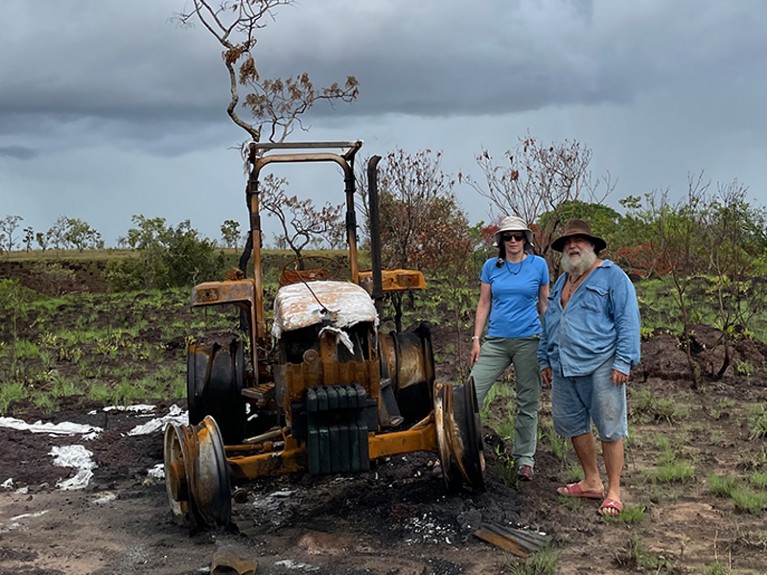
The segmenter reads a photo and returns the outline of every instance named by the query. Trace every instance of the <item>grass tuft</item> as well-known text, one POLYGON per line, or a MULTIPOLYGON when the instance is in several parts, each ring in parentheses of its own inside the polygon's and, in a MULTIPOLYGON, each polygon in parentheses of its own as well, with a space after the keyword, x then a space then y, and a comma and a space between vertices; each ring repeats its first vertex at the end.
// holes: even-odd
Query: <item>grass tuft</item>
POLYGON ((660 483, 681 483, 686 482, 694 478, 695 474, 695 467, 689 464, 682 462, 674 462, 670 463, 664 464, 657 468, 655 472, 655 480, 660 483))
POLYGON ((511 575, 556 575, 558 571, 559 561, 559 551, 550 545, 546 545, 525 560, 524 563, 514 565, 511 561, 507 561, 507 567, 511 575))

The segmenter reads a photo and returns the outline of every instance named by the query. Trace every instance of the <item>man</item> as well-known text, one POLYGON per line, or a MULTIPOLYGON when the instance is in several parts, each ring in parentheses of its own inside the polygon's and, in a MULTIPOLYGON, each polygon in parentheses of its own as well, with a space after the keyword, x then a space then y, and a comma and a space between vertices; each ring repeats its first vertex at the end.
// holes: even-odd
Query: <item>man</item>
POLYGON ((599 513, 606 516, 618 516, 622 511, 620 482, 624 459, 623 442, 628 433, 625 385, 628 381, 631 368, 638 363, 640 355, 640 319, 635 290, 627 275, 610 260, 599 258, 599 254, 606 246, 605 240, 593 234, 589 225, 584 220, 571 220, 562 235, 552 242, 551 247, 562 254, 561 266, 564 272, 554 284, 544 318, 544 328, 538 350, 538 359, 543 386, 552 388, 552 413, 555 430, 561 435, 570 438, 584 473, 584 480, 558 488, 558 494, 565 496, 601 499, 599 513), (592 422, 600 437, 607 480, 606 492, 598 468, 592 422))

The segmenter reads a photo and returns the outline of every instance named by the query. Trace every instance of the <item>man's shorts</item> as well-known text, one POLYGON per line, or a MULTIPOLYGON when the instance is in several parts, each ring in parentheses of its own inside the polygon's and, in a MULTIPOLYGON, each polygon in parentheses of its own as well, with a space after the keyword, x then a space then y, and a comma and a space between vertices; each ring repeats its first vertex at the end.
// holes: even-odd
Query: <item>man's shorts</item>
POLYGON ((591 432, 593 423, 602 441, 613 441, 624 439, 628 434, 626 392, 625 385, 614 385, 611 380, 613 358, 611 358, 590 375, 573 377, 565 377, 554 369, 552 391, 552 414, 554 426, 557 433, 564 437, 573 437, 591 432))

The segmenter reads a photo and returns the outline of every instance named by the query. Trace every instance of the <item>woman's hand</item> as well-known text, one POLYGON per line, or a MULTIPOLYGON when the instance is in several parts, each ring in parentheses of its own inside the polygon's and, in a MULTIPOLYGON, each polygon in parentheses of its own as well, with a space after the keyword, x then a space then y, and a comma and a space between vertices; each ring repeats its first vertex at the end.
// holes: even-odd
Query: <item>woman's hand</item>
POLYGON ((470 366, 473 366, 478 359, 480 355, 481 346, 480 343, 480 339, 472 339, 472 347, 470 357, 470 366))

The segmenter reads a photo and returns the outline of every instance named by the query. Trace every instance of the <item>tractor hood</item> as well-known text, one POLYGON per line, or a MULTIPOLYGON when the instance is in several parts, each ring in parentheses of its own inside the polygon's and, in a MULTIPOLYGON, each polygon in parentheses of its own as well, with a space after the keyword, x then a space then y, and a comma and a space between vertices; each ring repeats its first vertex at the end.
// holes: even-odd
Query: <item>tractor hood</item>
POLYGON ((350 282, 330 281, 315 281, 311 282, 291 284, 280 288, 274 302, 274 320, 271 332, 276 339, 280 338, 283 332, 291 331, 326 322, 336 328, 344 328, 363 322, 372 322, 378 328, 378 319, 374 303, 367 291, 358 285, 350 282))

